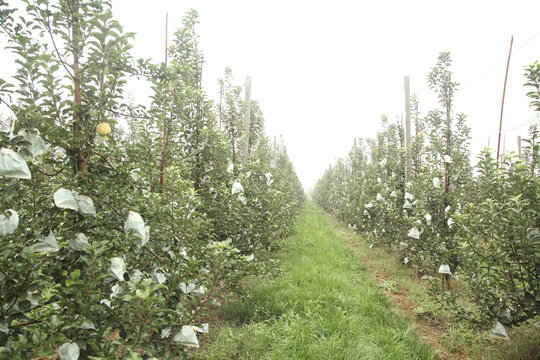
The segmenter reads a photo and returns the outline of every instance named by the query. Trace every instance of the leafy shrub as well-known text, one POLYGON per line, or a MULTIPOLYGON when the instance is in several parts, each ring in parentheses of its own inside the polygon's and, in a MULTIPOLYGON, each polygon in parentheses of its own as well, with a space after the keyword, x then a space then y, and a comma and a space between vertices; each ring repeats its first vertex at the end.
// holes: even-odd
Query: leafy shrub
MULTIPOLYGON (((196 32, 197 14, 189 11, 170 48, 172 63, 168 66, 141 61, 133 62, 129 54, 131 34, 126 34, 112 16, 110 1, 29 1, 20 18, 1 1, 0 24, 18 58, 17 87, 0 80, 0 100, 14 113, 0 133, 0 340, 0 358, 29 358, 59 355, 62 359, 93 358, 168 358, 185 355, 188 348, 198 346, 196 333, 206 332, 206 313, 229 293, 242 291, 241 280, 247 275, 258 274, 270 265, 257 262, 260 250, 277 247, 280 239, 289 234, 303 203, 303 191, 283 146, 272 150, 262 135, 262 112, 256 107, 251 120, 257 123, 252 133, 238 133, 251 141, 249 162, 239 163, 230 149, 236 146, 216 125, 216 110, 200 88, 201 65, 196 32), (149 109, 124 101, 123 91, 128 75, 147 76, 155 93, 149 109), (113 127, 107 137, 96 135, 96 125, 104 121, 113 127)), ((245 104, 236 99, 237 118, 242 118, 245 104)))
MULTIPOLYGON (((382 120, 382 130, 375 139, 362 141, 352 149, 347 159, 341 159, 327 170, 316 185, 313 198, 317 204, 360 232, 365 232, 375 244, 384 244, 396 250, 404 263, 430 274, 440 271, 446 284, 443 290, 450 290, 450 274, 459 276, 466 290, 462 292, 441 291, 439 282, 433 279, 433 295, 448 309, 460 316, 476 323, 513 325, 538 317, 540 302, 538 272, 540 245, 538 162, 539 150, 537 125, 533 125, 521 157, 504 156, 499 165, 488 150, 483 152, 473 174, 468 153, 469 132, 465 115, 453 113, 452 100, 458 84, 452 80, 451 61, 449 53, 440 53, 437 63, 428 76, 429 85, 438 94, 440 109, 430 111, 423 119, 418 114, 418 102, 414 97, 411 106, 414 123, 414 134, 410 147, 405 151, 404 133, 399 124, 389 124, 385 116, 382 120), (406 161, 410 161, 410 174, 406 174, 406 161)), ((539 77, 538 64, 534 63, 526 69, 527 86, 534 87, 528 94, 531 99, 531 106, 537 107, 539 77)))

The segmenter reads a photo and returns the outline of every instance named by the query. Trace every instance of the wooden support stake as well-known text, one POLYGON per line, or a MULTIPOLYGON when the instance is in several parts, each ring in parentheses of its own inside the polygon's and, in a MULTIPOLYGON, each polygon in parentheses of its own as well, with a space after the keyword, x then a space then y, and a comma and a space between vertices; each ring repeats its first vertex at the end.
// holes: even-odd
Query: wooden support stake
MULTIPOLYGON (((163 104, 163 144, 161 154, 161 172, 159 180, 159 184, 161 188, 161 193, 163 193, 165 186, 165 159, 167 151, 167 126, 165 125, 167 118, 167 104, 163 104)), ((167 37, 169 32, 169 13, 165 13, 165 67, 167 67, 167 63, 168 51, 167 47, 168 41, 167 37)))
POLYGON ((504 83, 503 90, 501 107, 500 120, 498 139, 497 152, 497 157, 496 155, 497 163, 497 168, 499 164, 499 154, 500 146, 501 134, 502 126, 503 112, 505 95, 509 65, 512 51, 513 39, 513 35, 511 38, 509 54, 508 57, 506 70, 504 83))
POLYGON ((235 134, 234 130, 235 124, 235 117, 233 112, 232 119, 232 128, 231 126, 232 132, 232 159, 233 165, 235 162, 235 134))
POLYGON ((272 155, 271 166, 273 168, 275 168, 277 164, 277 142, 276 137, 274 134, 273 147, 272 155))
POLYGON ((517 136, 518 154, 520 158, 521 156, 521 136, 517 136))
POLYGON ((219 112, 219 127, 221 131, 222 125, 222 107, 223 89, 223 79, 220 79, 220 95, 219 112))
POLYGON ((411 139, 411 130, 410 107, 410 80, 409 76, 405 76, 404 80, 405 96, 405 136, 406 158, 406 181, 409 181, 411 177, 411 159, 410 155, 411 139))
MULTIPOLYGON (((165 192, 164 191, 164 173, 166 158, 167 142, 166 121, 166 117, 167 107, 164 103, 163 109, 164 113, 163 118, 163 125, 162 123, 163 131, 162 147, 161 168, 160 181, 161 193, 165 192)), ((168 45, 168 13, 166 13, 165 30, 165 60, 164 58, 165 67, 167 67, 168 51, 167 47, 168 45)))
POLYGON ((251 111, 251 77, 248 76, 246 79, 245 96, 246 109, 244 123, 244 129, 243 160, 244 164, 247 164, 249 157, 249 143, 250 133, 251 111))
POLYGON ((451 287, 451 279, 450 274, 441 274, 441 281, 442 289, 443 291, 447 290, 450 291, 451 287))

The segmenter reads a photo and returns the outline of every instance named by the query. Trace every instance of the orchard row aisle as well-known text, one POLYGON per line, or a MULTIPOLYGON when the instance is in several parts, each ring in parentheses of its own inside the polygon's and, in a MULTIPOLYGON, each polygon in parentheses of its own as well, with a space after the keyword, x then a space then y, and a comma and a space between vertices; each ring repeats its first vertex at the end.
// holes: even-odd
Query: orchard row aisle
POLYGON ((368 271, 359 258, 345 243, 339 231, 331 227, 324 213, 308 200, 298 220, 296 233, 287 239, 278 255, 282 273, 272 281, 256 279, 249 282, 247 301, 229 304, 224 311, 227 323, 211 336, 201 350, 194 353, 200 359, 424 359, 434 358, 431 349, 421 343, 412 323, 393 310, 389 298, 370 277, 368 271))

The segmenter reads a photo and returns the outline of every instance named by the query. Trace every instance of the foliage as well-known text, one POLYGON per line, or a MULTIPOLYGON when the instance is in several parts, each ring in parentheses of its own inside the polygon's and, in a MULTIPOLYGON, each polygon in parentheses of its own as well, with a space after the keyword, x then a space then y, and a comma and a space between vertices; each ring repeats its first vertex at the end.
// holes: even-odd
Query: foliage
MULTIPOLYGON (((521 158, 504 157, 501 163, 493 159, 488 151, 483 153, 473 173, 469 160, 468 144, 469 134, 465 115, 454 114, 452 106, 457 84, 452 78, 450 55, 442 52, 428 77, 429 86, 437 93, 441 109, 431 110, 421 119, 418 110, 418 101, 415 97, 411 103, 414 132, 410 148, 405 151, 403 130, 399 124, 390 124, 385 116, 382 120, 382 130, 375 139, 362 140, 351 151, 347 159, 341 160, 327 170, 317 184, 313 196, 317 204, 356 230, 370 234, 375 245, 384 244, 398 251, 403 262, 423 273, 432 274, 440 270, 447 285, 443 290, 450 290, 450 274, 459 276, 468 291, 441 291, 438 281, 434 281, 433 294, 446 308, 471 321, 483 324, 499 322, 506 325, 518 324, 539 315, 539 302, 538 257, 540 245, 536 240, 540 228, 538 202, 538 136, 537 125, 532 126, 521 158), (411 173, 406 175, 405 166, 408 157, 412 159, 411 173)), ((527 85, 536 89, 528 93, 534 107, 538 88, 537 63, 527 68, 527 85)))
POLYGON ((506 157, 500 168, 487 150, 482 153, 477 167, 479 175, 473 179, 471 192, 472 200, 463 206, 462 214, 456 215, 457 239, 461 245, 460 254, 460 273, 464 279, 475 308, 471 310, 462 309, 457 304, 453 304, 471 319, 484 322, 495 319, 506 325, 517 324, 534 317, 540 313, 540 281, 537 267, 540 262, 540 231, 539 204, 540 182, 531 177, 528 167, 519 160, 506 157))
POLYGON ((536 61, 525 68, 526 71, 524 75, 527 79, 525 86, 529 86, 534 89, 530 91, 526 94, 531 100, 530 104, 536 111, 540 111, 540 62, 536 61))
POLYGON ((284 148, 271 150, 262 132, 262 113, 258 107, 254 114, 261 122, 256 131, 249 163, 232 165, 229 138, 218 129, 212 102, 207 100, 200 84, 202 55, 198 48, 196 11, 188 12, 170 47, 171 64, 165 65, 130 58, 130 37, 112 17, 111 2, 92 0, 27 1, 25 10, 14 11, 1 1, 1 33, 9 39, 11 49, 17 56, 16 87, 0 79, 0 99, 12 112, 13 132, 0 131, 0 266, 0 358, 34 358, 58 355, 64 358, 169 358, 185 355, 189 346, 195 346, 193 326, 201 326, 208 310, 231 292, 242 292, 240 282, 246 275, 257 274, 267 266, 256 261, 262 249, 277 247, 280 239, 289 234, 303 201, 303 192, 284 148), (154 92, 151 106, 147 109, 125 98, 123 88, 130 75, 145 75, 154 92), (103 121, 112 125, 112 132, 104 138, 96 134, 95 126, 103 121), (241 184, 243 191, 233 192, 235 183, 241 184))

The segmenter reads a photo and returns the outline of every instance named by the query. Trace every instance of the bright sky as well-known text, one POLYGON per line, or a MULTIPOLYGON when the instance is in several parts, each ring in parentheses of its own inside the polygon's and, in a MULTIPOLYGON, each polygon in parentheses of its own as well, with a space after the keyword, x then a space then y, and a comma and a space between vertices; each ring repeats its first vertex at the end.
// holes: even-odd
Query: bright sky
MULTIPOLYGON (((427 87, 426 78, 440 51, 452 52, 454 79, 460 83, 455 100, 455 112, 468 114, 473 140, 471 151, 475 153, 489 141, 496 146, 505 68, 512 34, 514 39, 504 110, 503 131, 506 136, 506 150, 516 150, 516 135, 525 135, 527 128, 536 118, 525 95, 523 67, 540 58, 540 29, 537 16, 540 12, 540 0, 409 0, 354 1, 280 0, 265 1, 243 0, 113 0, 113 10, 116 17, 126 30, 136 32, 133 56, 163 61, 164 48, 165 12, 169 12, 169 35, 181 25, 182 16, 191 8, 196 9, 200 15, 198 31, 205 58, 203 85, 210 97, 217 100, 219 88, 217 81, 227 65, 231 67, 237 83, 243 83, 246 76, 252 76, 252 98, 260 101, 265 116, 267 136, 283 135, 291 159, 306 190, 311 188, 329 165, 347 154, 355 137, 372 137, 380 128, 380 116, 385 113, 393 121, 404 114, 403 78, 407 75, 411 77, 411 93, 418 93, 422 115, 436 107, 436 98, 427 87)), ((143 103, 148 94, 132 86, 136 99, 143 103)), ((0 78, 5 75, 0 66, 0 78)))

